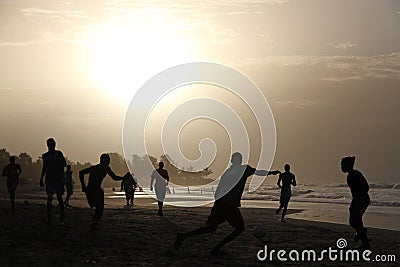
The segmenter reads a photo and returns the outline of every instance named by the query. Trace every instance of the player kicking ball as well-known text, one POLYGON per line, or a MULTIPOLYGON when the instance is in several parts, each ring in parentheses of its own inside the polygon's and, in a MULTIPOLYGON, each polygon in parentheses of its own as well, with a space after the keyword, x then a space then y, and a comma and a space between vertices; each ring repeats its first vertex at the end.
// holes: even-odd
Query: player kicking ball
POLYGON ((242 165, 242 155, 237 152, 232 154, 231 161, 232 165, 223 174, 217 188, 215 195, 216 200, 207 221, 206 226, 197 229, 186 233, 178 233, 175 243, 175 251, 179 250, 184 240, 192 236, 205 234, 214 232, 220 224, 226 221, 235 229, 211 250, 211 254, 218 254, 220 248, 238 237, 245 229, 243 218, 239 208, 241 205, 241 199, 245 186, 247 178, 253 175, 266 176, 270 174, 275 175, 279 173, 279 171, 274 171, 258 170, 248 165, 242 165), (231 188, 228 192, 224 192, 227 188, 231 188))

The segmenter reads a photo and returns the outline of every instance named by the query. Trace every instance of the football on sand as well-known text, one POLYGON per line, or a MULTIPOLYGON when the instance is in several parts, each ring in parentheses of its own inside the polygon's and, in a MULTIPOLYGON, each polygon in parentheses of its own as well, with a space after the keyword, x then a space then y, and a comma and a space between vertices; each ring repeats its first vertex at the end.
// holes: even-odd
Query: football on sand
POLYGON ((253 233, 254 237, 258 238, 262 238, 265 237, 266 233, 266 230, 264 226, 259 225, 254 228, 253 233))

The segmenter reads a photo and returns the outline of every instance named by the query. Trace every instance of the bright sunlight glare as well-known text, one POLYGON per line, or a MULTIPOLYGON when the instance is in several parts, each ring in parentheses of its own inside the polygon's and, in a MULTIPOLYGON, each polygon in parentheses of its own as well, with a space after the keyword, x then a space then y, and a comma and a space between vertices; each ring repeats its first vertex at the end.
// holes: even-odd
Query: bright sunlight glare
POLYGON ((130 101, 141 85, 154 75, 167 68, 179 64, 186 63, 189 57, 187 41, 174 35, 170 32, 154 27, 104 27, 92 33, 92 39, 89 44, 90 64, 91 73, 99 86, 108 92, 124 101, 130 101))

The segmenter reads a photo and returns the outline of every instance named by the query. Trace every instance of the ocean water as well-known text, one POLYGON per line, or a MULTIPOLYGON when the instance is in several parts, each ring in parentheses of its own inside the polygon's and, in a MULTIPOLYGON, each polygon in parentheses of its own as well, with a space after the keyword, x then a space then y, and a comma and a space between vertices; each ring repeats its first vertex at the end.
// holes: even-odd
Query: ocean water
MULTIPOLYGON (((329 184, 325 185, 301 184, 292 188, 292 197, 289 205, 289 209, 300 211, 290 215, 287 218, 327 222, 343 224, 348 224, 348 208, 351 201, 351 195, 350 190, 346 184, 329 184)), ((367 227, 371 227, 394 230, 400 231, 400 184, 370 184, 370 192, 371 204, 364 217, 364 222, 367 227)), ((165 203, 176 206, 198 206, 205 205, 214 201, 213 194, 215 188, 205 186, 201 190, 192 188, 182 187, 170 188, 171 193, 167 195, 165 203)), ((246 208, 271 208, 276 209, 279 205, 280 189, 275 185, 263 185, 254 192, 245 191, 242 198, 242 207, 246 208)), ((154 193, 148 194, 141 192, 134 197, 155 197, 154 193)), ((108 197, 115 198, 124 197, 123 192, 115 192, 108 197)))
MULTIPOLYGON (((294 187, 292 187, 292 196, 291 201, 298 202, 321 203, 348 204, 351 202, 351 194, 347 184, 329 184, 325 185, 305 184, 301 184, 294 187)), ((400 184, 370 184, 370 189, 369 193, 371 200, 371 206, 400 207, 400 184)), ((274 185, 262 185, 260 188, 253 192, 245 192, 242 199, 253 200, 262 200, 279 201, 280 189, 274 185)))
MULTIPOLYGON (((351 194, 350 190, 346 184, 337 184, 317 185, 310 184, 306 185, 299 185, 292 188, 292 197, 288 208, 302 210, 288 216, 290 218, 344 224, 348 224, 349 213, 348 208, 351 202, 351 194)), ((375 184, 371 183, 369 193, 371 200, 371 204, 368 208, 364 216, 363 220, 366 227, 370 227, 400 231, 400 184, 375 184)), ((243 196, 243 207, 255 207, 276 208, 279 204, 280 190, 275 186, 265 185, 253 192, 246 192, 243 196)))
MULTIPOLYGON (((325 185, 305 184, 302 184, 292 187, 292 193, 291 202, 314 203, 343 204, 349 204, 351 201, 351 195, 350 190, 346 184, 329 184, 325 185)), ((400 184, 370 184, 369 194, 371 199, 371 206, 394 207, 400 207, 400 184)), ((215 190, 215 187, 209 187, 205 186, 200 189, 188 187, 170 187, 170 192, 167 196, 166 202, 177 202, 186 200, 195 202, 200 200, 209 201, 214 201, 213 194, 215 190)), ((256 190, 252 192, 246 189, 241 200, 279 201, 280 195, 280 189, 275 185, 270 185, 264 184, 256 190)), ((115 192, 115 195, 122 194, 124 192, 115 192)), ((145 193, 141 193, 137 196, 143 195, 145 197, 145 193)), ((150 193, 150 195, 154 195, 154 193, 150 193)))
MULTIPOLYGON (((296 212, 286 216, 287 218, 313 221, 334 223, 348 225, 349 212, 348 209, 349 205, 347 204, 307 202, 300 202, 290 201, 288 209, 291 210, 296 210, 296 212)), ((388 206, 369 206, 363 218, 364 225, 368 228, 369 227, 391 230, 400 231, 400 207, 388 206)), ((245 200, 244 200, 242 200, 242 208, 267 208, 276 209, 279 205, 278 201, 245 200)), ((280 221, 280 216, 276 214, 276 220, 280 221)))

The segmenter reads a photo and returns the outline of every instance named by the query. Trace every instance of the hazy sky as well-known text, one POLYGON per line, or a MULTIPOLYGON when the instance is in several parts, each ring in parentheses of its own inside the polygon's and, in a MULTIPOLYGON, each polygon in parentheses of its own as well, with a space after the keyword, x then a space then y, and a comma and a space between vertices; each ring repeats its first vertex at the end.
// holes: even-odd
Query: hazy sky
MULTIPOLYGON (((339 168, 340 156, 357 155, 356 164, 371 182, 399 182, 400 176, 397 172, 400 146, 399 104, 400 94, 400 1, 296 0, 202 1, 198 4, 191 1, 100 1, 0 0, 0 145, 13 153, 27 152, 36 157, 46 150, 45 141, 50 135, 56 138, 59 147, 71 160, 96 162, 99 154, 105 151, 122 152, 122 126, 125 113, 131 98, 140 85, 153 75, 176 64, 194 61, 210 61, 222 63, 238 69, 256 82, 269 102, 275 118, 277 130, 277 147, 274 168, 280 168, 288 161, 299 181, 305 183, 333 183, 346 181, 339 168)), ((216 128, 211 135, 221 139, 225 135, 216 128)))

